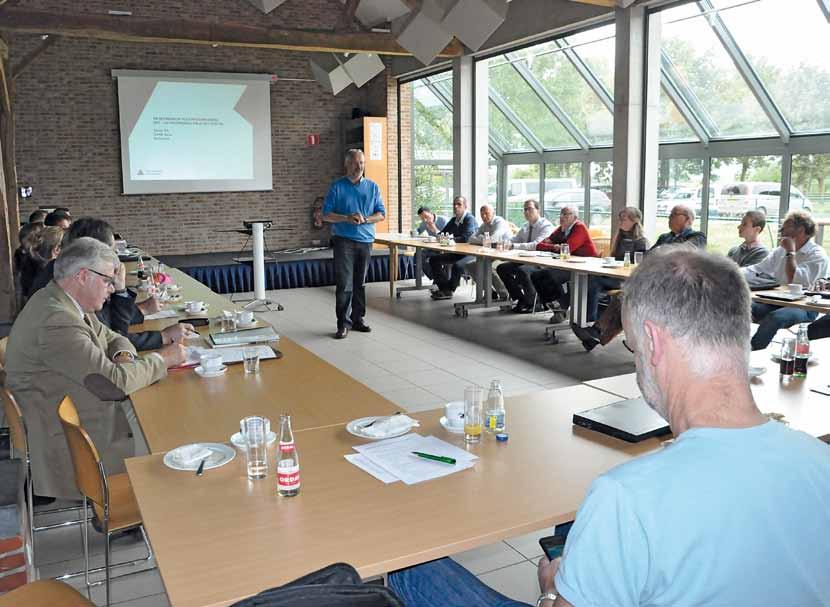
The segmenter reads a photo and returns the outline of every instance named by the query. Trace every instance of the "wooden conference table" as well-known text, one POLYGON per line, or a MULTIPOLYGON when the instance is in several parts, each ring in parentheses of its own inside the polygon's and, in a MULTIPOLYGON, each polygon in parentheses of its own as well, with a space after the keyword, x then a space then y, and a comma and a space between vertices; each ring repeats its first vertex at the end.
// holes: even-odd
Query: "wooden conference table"
MULTIPOLYGON (((517 251, 499 251, 477 245, 459 244, 452 246, 442 246, 437 243, 426 242, 423 238, 413 238, 405 235, 389 234, 378 234, 374 242, 390 247, 390 297, 400 297, 402 292, 430 288, 422 282, 423 254, 425 250, 474 256, 483 263, 479 267, 481 273, 476 278, 476 297, 475 301, 455 304, 456 315, 466 317, 468 309, 492 306, 492 262, 498 260, 534 265, 542 269, 556 269, 571 272, 570 290, 571 296, 571 321, 585 327, 587 319, 587 304, 588 280, 590 276, 604 276, 625 280, 637 266, 609 268, 604 266, 601 258, 571 256, 569 260, 561 261, 543 253, 539 256, 533 256, 535 252, 517 251), (415 286, 396 287, 399 251, 401 247, 415 247, 415 286)), ((763 292, 754 292, 752 301, 816 312, 823 314, 830 312, 830 305, 817 305, 806 299, 793 301, 764 297, 763 292)), ((786 287, 781 287, 777 290, 787 291, 786 287)))
MULTIPOLYGON (((474 468, 410 487, 402 483, 384 484, 343 459, 355 445, 367 442, 348 434, 342 424, 296 432, 301 464, 302 491, 296 498, 277 497, 273 475, 259 482, 247 481, 243 456, 200 477, 164 467, 161 453, 127 460, 127 468, 172 606, 177 607, 225 605, 337 561, 350 562, 364 578, 402 568, 572 520, 593 478, 612 467, 660 447, 656 439, 633 445, 571 425, 573 412, 614 402, 619 397, 585 385, 506 398, 511 439, 503 444, 488 435, 468 449, 480 457, 474 468)), ((463 436, 448 433, 439 425, 442 409, 413 414, 422 424, 417 431, 463 446, 463 436)))
MULTIPOLYGON (((286 412, 292 414, 292 426, 295 430, 343 423, 355 418, 371 415, 390 415, 399 410, 397 406, 286 337, 281 337, 278 347, 284 356, 279 360, 262 360, 260 374, 246 375, 241 364, 229 365, 227 373, 217 378, 202 379, 192 369, 172 370, 164 380, 131 395, 133 406, 151 452, 163 452, 184 444, 201 441, 224 442, 239 429, 239 419, 249 415, 264 415, 276 423, 281 413, 286 412)), ((177 269, 168 268, 167 272, 181 288, 181 302, 198 299, 207 302, 210 316, 221 315, 221 310, 233 310, 239 307, 177 269)), ((135 326, 133 330, 160 330, 169 325, 178 322, 179 318, 163 318, 135 326)))
POLYGON ((429 250, 441 253, 450 253, 475 256, 479 263, 479 274, 476 278, 476 301, 455 304, 456 315, 466 316, 469 309, 492 307, 492 261, 505 261, 533 265, 543 269, 557 269, 572 273, 569 287, 571 296, 571 321, 584 327, 587 320, 587 300, 589 276, 606 276, 623 280, 629 276, 633 268, 613 267, 603 267, 604 261, 600 258, 571 256, 568 260, 560 260, 542 252, 513 250, 503 251, 465 243, 451 246, 443 246, 435 242, 426 242, 425 239, 395 234, 378 234, 375 238, 376 243, 388 246, 390 250, 390 298, 405 291, 426 288, 422 283, 423 251, 429 250), (394 284, 397 279, 398 257, 398 247, 414 247, 416 251, 415 286, 395 289, 394 284))
MULTIPOLYGON (((782 414, 791 427, 804 431, 814 436, 822 436, 830 433, 830 396, 811 391, 814 387, 830 393, 829 378, 825 370, 830 363, 830 340, 817 340, 811 343, 811 350, 818 355, 818 364, 809 366, 806 379, 781 380, 779 374, 779 363, 771 360, 771 352, 781 346, 774 342, 769 349, 753 352, 750 357, 750 365, 765 368, 765 373, 749 381, 752 393, 757 405, 762 413, 777 413, 782 414)), ((636 382, 636 373, 622 375, 584 382, 590 386, 624 398, 636 398, 642 395, 636 382)))

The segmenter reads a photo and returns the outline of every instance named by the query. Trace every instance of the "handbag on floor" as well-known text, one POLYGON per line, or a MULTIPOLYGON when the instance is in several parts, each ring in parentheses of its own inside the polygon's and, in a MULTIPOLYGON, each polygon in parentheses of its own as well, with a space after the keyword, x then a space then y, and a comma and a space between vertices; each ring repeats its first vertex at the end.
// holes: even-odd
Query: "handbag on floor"
POLYGON ((363 583, 356 570, 350 565, 343 563, 337 563, 309 574, 282 586, 264 591, 236 603, 231 607, 318 607, 324 605, 328 607, 406 607, 388 587, 363 583))

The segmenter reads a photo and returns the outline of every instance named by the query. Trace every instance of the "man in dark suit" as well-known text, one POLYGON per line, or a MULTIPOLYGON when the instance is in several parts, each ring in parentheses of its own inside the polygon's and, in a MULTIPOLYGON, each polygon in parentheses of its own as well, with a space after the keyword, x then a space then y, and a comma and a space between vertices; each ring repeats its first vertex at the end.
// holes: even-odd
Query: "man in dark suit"
MULTIPOLYGON (((138 351, 154 350, 171 343, 178 343, 193 332, 192 324, 178 323, 168 327, 161 331, 149 331, 129 333, 130 324, 138 324, 144 322, 144 312, 153 313, 158 309, 149 308, 141 309, 141 304, 135 304, 136 295, 125 287, 125 271, 122 263, 115 286, 115 291, 96 314, 101 323, 127 338, 138 351)), ((82 237, 91 237, 111 247, 114 247, 114 232, 111 226, 104 220, 88 217, 82 217, 75 221, 65 236, 63 247, 82 237)), ((46 286, 53 279, 54 259, 34 278, 32 292, 46 286)), ((157 302, 153 301, 148 304, 157 308, 157 302)))

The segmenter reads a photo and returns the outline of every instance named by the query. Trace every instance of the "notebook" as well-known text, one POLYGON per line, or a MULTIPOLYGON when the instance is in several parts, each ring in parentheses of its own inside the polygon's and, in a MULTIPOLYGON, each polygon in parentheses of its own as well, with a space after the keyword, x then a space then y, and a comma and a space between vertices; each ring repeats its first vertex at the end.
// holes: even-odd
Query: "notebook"
POLYGON ((211 344, 216 347, 240 345, 251 343, 266 343, 279 340, 279 336, 275 331, 271 325, 249 329, 225 332, 211 332, 209 335, 211 344))

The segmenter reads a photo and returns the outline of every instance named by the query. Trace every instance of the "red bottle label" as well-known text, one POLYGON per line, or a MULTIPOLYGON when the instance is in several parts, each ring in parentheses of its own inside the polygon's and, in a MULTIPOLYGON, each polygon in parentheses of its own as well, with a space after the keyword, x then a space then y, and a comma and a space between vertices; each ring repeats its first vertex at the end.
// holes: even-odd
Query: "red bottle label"
POLYGON ((292 490, 299 489, 300 485, 300 469, 298 465, 290 467, 278 467, 277 478, 278 490, 292 490))

